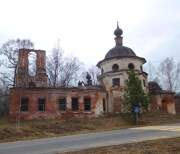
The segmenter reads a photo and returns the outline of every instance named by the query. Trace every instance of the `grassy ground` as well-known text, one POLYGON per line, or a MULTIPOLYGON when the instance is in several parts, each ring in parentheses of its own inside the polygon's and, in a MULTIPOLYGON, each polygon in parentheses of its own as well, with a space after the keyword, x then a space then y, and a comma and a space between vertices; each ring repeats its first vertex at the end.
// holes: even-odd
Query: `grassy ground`
POLYGON ((70 152, 64 153, 62 154, 180 154, 180 138, 172 138, 170 139, 165 139, 155 140, 143 142, 136 143, 126 144, 111 146, 104 147, 91 149, 74 152, 70 152))
MULTIPOLYGON (((107 115, 104 117, 88 119, 87 117, 86 119, 80 118, 69 118, 57 120, 39 120, 27 121, 23 121, 22 120, 20 129, 16 129, 16 124, 17 123, 8 121, 6 118, 1 118, 0 121, 0 142, 4 142, 20 140, 30 139, 59 136, 75 134, 82 133, 94 132, 110 130, 117 129, 132 127, 136 127, 135 126, 133 122, 128 115, 121 114, 119 115, 114 116, 110 115, 107 115)), ((140 122, 139 126, 156 125, 170 123, 180 122, 180 115, 170 115, 165 113, 159 112, 155 112, 157 113, 147 113, 143 115, 143 117, 140 122)))

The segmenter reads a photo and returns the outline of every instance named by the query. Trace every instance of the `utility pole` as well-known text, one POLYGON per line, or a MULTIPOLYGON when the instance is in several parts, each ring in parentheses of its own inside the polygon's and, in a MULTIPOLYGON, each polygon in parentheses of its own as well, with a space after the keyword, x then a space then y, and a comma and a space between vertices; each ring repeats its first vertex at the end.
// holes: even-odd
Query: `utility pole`
POLYGON ((20 99, 19 103, 20 101, 18 110, 17 114, 16 127, 18 130, 20 127, 20 122, 21 118, 20 120, 21 116, 20 118, 21 110, 21 97, 20 95, 20 99))

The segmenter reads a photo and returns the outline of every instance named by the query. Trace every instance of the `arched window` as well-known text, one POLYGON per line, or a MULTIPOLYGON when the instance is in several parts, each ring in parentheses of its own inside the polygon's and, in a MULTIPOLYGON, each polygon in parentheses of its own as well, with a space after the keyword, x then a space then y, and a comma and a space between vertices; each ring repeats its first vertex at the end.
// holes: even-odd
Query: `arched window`
POLYGON ((117 71, 119 68, 118 64, 114 64, 112 67, 113 72, 114 71, 117 71))
POLYGON ((143 80, 143 86, 146 87, 146 82, 147 81, 143 80))
POLYGON ((142 73, 143 71, 143 66, 140 66, 140 69, 142 73))
POLYGON ((129 69, 134 69, 135 68, 133 63, 129 63, 128 66, 129 69))
POLYGON ((104 72, 103 68, 101 68, 101 74, 105 73, 104 72))

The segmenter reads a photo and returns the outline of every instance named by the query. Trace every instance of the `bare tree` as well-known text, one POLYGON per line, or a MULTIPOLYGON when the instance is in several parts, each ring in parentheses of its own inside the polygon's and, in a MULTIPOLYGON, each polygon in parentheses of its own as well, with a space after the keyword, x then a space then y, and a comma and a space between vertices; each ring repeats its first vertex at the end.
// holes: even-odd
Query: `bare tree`
POLYGON ((8 93, 8 89, 7 91, 6 87, 2 87, 0 84, 0 117, 4 116, 8 114, 8 105, 9 101, 7 100, 9 100, 8 93))
POLYGON ((179 79, 180 75, 180 63, 176 63, 173 58, 165 58, 167 59, 163 60, 159 66, 158 71, 159 69, 158 73, 158 76, 159 80, 161 83, 162 87, 166 89, 167 90, 171 91, 175 91, 180 87, 180 83, 179 79))
POLYGON ((75 85, 76 81, 77 83, 78 77, 78 73, 81 67, 81 65, 82 65, 77 57, 68 57, 64 59, 64 61, 61 73, 60 74, 60 78, 59 82, 61 86, 66 87, 70 86, 75 85))
POLYGON ((66 87, 75 85, 76 81, 77 82, 79 74, 78 72, 80 71, 81 65, 82 65, 77 57, 70 56, 68 57, 63 57, 63 53, 61 48, 58 47, 53 49, 52 54, 47 57, 47 72, 49 79, 50 86, 55 87, 59 86, 66 87))
POLYGON ((153 81, 157 80, 157 71, 154 65, 150 62, 149 62, 146 67, 145 70, 147 71, 148 75, 148 79, 149 81, 153 81))
POLYGON ((52 52, 52 55, 48 56, 47 59, 47 72, 49 77, 49 81, 50 85, 54 87, 58 86, 59 76, 59 75, 62 70, 63 61, 62 60, 62 53, 60 49, 61 48, 54 48, 52 52))
POLYGON ((30 40, 26 39, 17 39, 15 40, 13 39, 8 41, 3 44, 0 50, 1 59, 1 72, 0 76, 1 80, 5 80, 11 85, 15 85, 15 81, 17 66, 18 59, 18 55, 19 49, 23 48, 27 48, 29 49, 34 48, 34 45, 30 40))
POLYGON ((95 66, 91 66, 88 70, 88 72, 91 76, 92 80, 92 84, 94 85, 98 85, 99 84, 98 79, 99 74, 100 76, 100 69, 99 68, 95 66))

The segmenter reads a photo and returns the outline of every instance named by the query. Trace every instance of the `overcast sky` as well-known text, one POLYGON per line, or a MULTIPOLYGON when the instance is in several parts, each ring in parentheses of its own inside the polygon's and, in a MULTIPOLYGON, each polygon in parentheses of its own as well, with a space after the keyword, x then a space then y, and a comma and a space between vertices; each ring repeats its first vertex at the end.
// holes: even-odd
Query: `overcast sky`
POLYGON ((0 0, 0 45, 9 39, 23 38, 27 38, 33 41, 36 49, 42 49, 49 52, 55 45, 58 39, 60 40, 60 45, 65 54, 72 54, 78 57, 81 61, 87 65, 95 64, 96 65, 98 61, 103 59, 108 50, 115 45, 113 32, 116 27, 117 19, 123 31, 123 41, 125 46, 132 48, 137 55, 145 58, 155 64, 160 62, 164 57, 174 57, 175 60, 180 60, 180 0, 119 0, 0 0))

